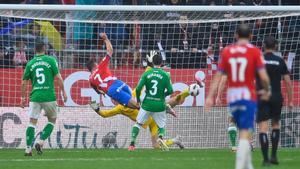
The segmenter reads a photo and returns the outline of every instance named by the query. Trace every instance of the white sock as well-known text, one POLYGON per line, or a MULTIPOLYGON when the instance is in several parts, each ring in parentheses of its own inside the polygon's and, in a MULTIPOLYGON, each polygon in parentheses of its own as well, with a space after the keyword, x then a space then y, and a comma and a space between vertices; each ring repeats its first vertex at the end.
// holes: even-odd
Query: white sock
POLYGON ((25 153, 29 153, 33 150, 32 149, 30 146, 26 146, 25 153))
POLYGON ((239 143, 236 155, 236 164, 235 169, 246 169, 247 166, 248 168, 248 162, 250 154, 251 156, 250 152, 251 153, 249 141, 246 139, 241 139, 240 138, 239 143))
POLYGON ((252 162, 252 158, 251 151, 249 151, 249 154, 247 162, 247 169, 254 169, 252 162))

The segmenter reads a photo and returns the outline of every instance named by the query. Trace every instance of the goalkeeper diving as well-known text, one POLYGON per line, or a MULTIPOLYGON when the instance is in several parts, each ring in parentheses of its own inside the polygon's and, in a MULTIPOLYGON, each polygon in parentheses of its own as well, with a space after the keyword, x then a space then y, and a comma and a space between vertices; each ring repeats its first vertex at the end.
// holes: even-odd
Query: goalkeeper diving
MULTIPOLYGON (((136 122, 136 120, 139 110, 130 108, 123 105, 119 104, 113 108, 108 110, 101 110, 99 104, 95 103, 97 102, 92 102, 91 105, 92 109, 99 115, 104 118, 112 117, 120 114, 125 116, 129 118, 133 121, 136 122)), ((151 140, 153 148, 160 148, 160 146, 157 141, 158 137, 158 127, 154 120, 150 117, 144 124, 142 127, 146 129, 148 126, 151 134, 151 140)), ((174 107, 184 102, 186 97, 190 95, 189 89, 187 88, 179 94, 178 94, 171 98, 167 101, 167 106, 174 107)), ((169 139, 165 140, 166 146, 170 146, 174 144, 178 145, 181 149, 185 147, 182 144, 179 136, 176 137, 172 139, 169 139)), ((150 55, 147 55, 147 64, 148 66, 145 71, 151 70, 153 66, 152 61, 153 56, 157 54, 156 52, 152 51, 151 51, 150 55)), ((136 94, 134 89, 131 96, 136 97, 136 94)), ((169 113, 173 115, 174 116, 175 115, 173 111, 166 111, 169 113)))

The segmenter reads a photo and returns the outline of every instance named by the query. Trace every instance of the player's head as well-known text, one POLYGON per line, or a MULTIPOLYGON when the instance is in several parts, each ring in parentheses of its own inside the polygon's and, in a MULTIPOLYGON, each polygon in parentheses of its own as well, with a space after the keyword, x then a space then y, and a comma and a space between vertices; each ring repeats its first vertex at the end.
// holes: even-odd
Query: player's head
POLYGON ((236 33, 236 37, 238 40, 241 39, 248 39, 248 41, 251 37, 251 31, 248 24, 240 24, 237 28, 236 33))
POLYGON ((93 71, 93 69, 97 67, 97 63, 93 60, 89 60, 86 64, 87 69, 91 72, 93 71))
POLYGON ((274 38, 276 37, 270 36, 269 36, 265 38, 264 43, 264 49, 267 50, 276 50, 278 43, 278 41, 274 38))
POLYGON ((153 56, 152 62, 154 66, 161 66, 163 61, 163 60, 160 54, 157 54, 153 56))
POLYGON ((42 41, 37 41, 35 45, 35 49, 36 53, 45 53, 46 51, 46 46, 44 42, 42 41))

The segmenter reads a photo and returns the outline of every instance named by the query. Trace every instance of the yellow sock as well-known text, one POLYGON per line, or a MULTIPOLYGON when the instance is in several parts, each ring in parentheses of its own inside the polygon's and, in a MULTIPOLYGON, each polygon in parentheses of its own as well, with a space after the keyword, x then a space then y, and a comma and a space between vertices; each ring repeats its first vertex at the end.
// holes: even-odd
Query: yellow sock
POLYGON ((174 141, 171 139, 167 139, 165 142, 167 146, 170 146, 174 144, 174 141))
POLYGON ((179 94, 176 98, 176 100, 181 101, 182 101, 187 97, 189 96, 189 92, 188 88, 186 89, 179 94))

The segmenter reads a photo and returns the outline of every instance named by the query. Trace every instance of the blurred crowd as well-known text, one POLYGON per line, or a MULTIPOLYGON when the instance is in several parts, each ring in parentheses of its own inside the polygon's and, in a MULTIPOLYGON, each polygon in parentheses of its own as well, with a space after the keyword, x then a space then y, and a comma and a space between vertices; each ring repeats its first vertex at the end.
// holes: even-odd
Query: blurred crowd
POLYGON ((267 0, 17 0, 13 1, 9 0, 2 0, 1 3, 5 4, 13 4, 17 3, 30 4, 83 4, 104 5, 280 5, 293 5, 299 5, 300 1, 298 0, 280 0, 267 0))
MULTIPOLYGON (((114 58, 116 58, 115 65, 122 66, 130 65, 141 66, 145 53, 151 50, 160 50, 167 64, 172 68, 207 68, 208 57, 211 63, 217 61, 221 50, 225 45, 234 42, 234 31, 240 21, 208 23, 155 24, 128 24, 90 23, 47 21, 39 21, 35 20, 0 17, 0 67, 24 67, 28 61, 33 57, 35 42, 42 40, 47 44, 49 53, 62 61, 63 67, 82 68, 87 60, 99 58, 105 54, 98 51, 104 49, 103 43, 99 37, 99 32, 106 32, 111 40, 115 50, 114 58)), ((260 47, 265 36, 271 35, 281 39, 281 51, 287 51, 283 56, 289 55, 289 51, 296 53, 299 59, 298 41, 292 40, 300 36, 300 17, 298 16, 280 18, 260 19, 247 21, 253 29, 253 34, 252 43, 260 47)), ((64 0, 21 0, 17 3, 36 4, 68 4, 91 5, 201 5, 277 5, 279 0, 168 0, 64 0)), ((188 16, 174 13, 168 13, 169 17, 178 17, 179 20, 189 20, 188 16)), ((281 4, 291 5, 299 3, 300 0, 284 0, 281 4)), ((83 12, 65 16, 72 18, 80 17, 85 14, 83 12)), ((231 17, 229 12, 225 17, 231 17)))

